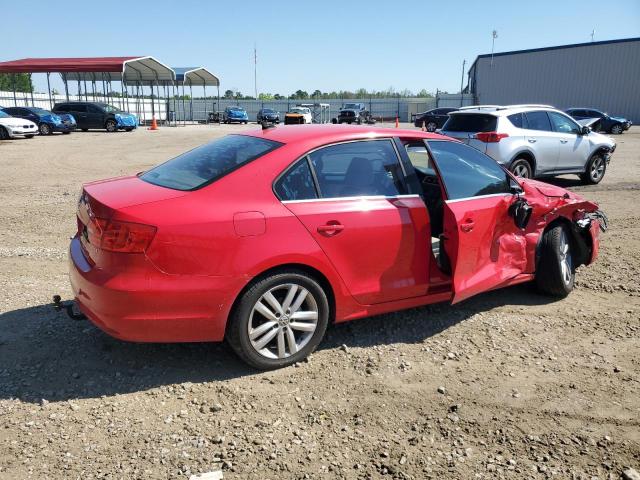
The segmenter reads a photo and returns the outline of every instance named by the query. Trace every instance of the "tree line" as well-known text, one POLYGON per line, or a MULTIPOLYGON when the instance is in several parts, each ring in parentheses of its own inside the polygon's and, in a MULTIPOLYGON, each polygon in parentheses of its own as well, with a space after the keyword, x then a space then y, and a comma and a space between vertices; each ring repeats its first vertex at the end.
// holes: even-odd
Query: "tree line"
MULTIPOLYGON (((381 98, 399 97, 404 98, 416 97, 421 98, 432 98, 435 96, 425 89, 415 93, 410 90, 406 89, 397 92, 394 88, 378 91, 369 91, 366 89, 362 88, 355 91, 344 90, 328 92, 323 92, 317 89, 310 93, 304 90, 297 90, 287 96, 277 93, 273 94, 269 93, 261 93, 257 96, 259 100, 315 100, 340 99, 358 99, 381 98)), ((244 95, 240 92, 228 88, 223 95, 225 99, 248 100, 255 100, 254 96, 244 95)))

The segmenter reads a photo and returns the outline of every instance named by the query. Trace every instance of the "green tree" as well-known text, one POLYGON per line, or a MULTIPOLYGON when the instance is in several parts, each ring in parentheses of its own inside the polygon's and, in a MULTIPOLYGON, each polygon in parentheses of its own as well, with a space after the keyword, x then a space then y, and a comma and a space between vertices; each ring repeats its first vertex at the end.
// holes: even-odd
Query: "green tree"
POLYGON ((233 99, 234 97, 234 91, 229 89, 225 91, 224 96, 225 99, 233 99))
POLYGON ((29 74, 25 73, 20 73, 18 74, 4 74, 0 74, 0 90, 5 91, 13 91, 14 80, 13 79, 14 75, 15 75, 15 87, 16 91, 21 92, 30 92, 33 87, 29 74))
POLYGON ((283 100, 287 98, 277 93, 275 95, 274 93, 273 99, 276 100, 283 100))
POLYGON ((312 97, 317 99, 322 97, 322 92, 318 89, 317 89, 312 93, 312 97))

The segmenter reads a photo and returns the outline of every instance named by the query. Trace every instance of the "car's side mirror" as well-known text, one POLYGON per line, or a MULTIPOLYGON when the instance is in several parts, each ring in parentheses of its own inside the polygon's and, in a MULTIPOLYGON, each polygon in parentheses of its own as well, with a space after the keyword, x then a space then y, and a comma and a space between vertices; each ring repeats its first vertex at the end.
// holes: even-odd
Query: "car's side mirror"
POLYGON ((532 214, 533 208, 528 204, 526 200, 522 198, 518 198, 509 208, 509 212, 513 218, 516 226, 521 229, 525 229, 529 222, 532 214))
POLYGON ((580 135, 587 135, 590 133, 591 129, 589 126, 582 126, 581 128, 580 135))
POLYGON ((519 195, 525 192, 523 190, 519 183, 511 178, 509 178, 509 184, 510 192, 515 195, 519 195))

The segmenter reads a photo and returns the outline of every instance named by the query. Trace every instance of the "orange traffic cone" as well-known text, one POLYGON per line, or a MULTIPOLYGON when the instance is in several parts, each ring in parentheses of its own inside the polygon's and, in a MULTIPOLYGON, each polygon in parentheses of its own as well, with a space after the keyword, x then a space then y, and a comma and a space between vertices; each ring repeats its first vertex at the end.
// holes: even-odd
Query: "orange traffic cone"
POLYGON ((399 120, 397 115, 396 117, 395 124, 395 128, 399 128, 399 120))
POLYGON ((156 119, 154 114, 154 116, 152 118, 152 122, 150 127, 149 130, 158 130, 158 127, 156 119))
POLYGON ((422 130, 423 132, 426 131, 425 122, 424 120, 422 123, 421 131, 422 130))

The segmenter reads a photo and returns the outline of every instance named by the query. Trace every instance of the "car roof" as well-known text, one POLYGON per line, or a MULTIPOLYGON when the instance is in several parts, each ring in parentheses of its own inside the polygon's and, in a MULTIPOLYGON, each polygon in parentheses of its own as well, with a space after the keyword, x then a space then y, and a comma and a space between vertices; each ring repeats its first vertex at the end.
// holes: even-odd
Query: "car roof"
POLYGON ((508 116, 516 113, 520 113, 535 110, 540 110, 562 112, 554 107, 549 105, 537 104, 524 104, 522 105, 509 105, 505 106, 495 105, 483 105, 464 107, 461 108, 456 111, 450 113, 451 115, 470 114, 486 114, 498 117, 501 116, 508 116))
POLYGON ((456 140, 438 134, 412 130, 363 126, 322 124, 313 125, 292 125, 280 126, 264 129, 258 129, 242 132, 242 134, 271 140, 286 144, 291 144, 299 142, 305 142, 310 140, 319 145, 345 141, 378 138, 388 138, 398 136, 405 138, 425 139, 456 140))

